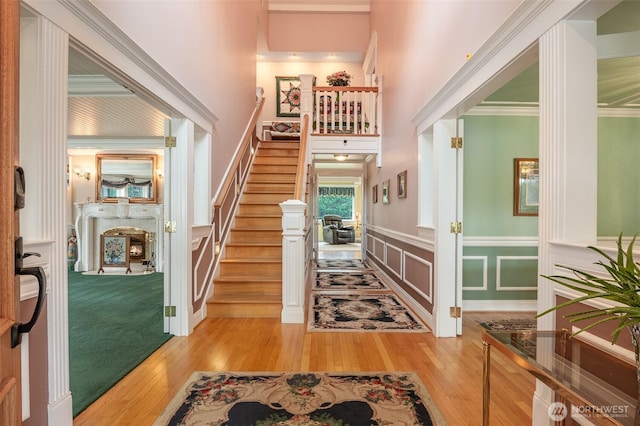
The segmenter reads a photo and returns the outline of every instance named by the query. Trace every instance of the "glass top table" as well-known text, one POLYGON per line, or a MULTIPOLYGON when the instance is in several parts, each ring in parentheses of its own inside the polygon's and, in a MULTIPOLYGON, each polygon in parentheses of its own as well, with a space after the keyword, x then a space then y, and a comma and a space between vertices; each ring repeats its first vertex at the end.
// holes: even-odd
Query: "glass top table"
POLYGON ((553 390, 557 397, 555 403, 551 404, 549 415, 551 420, 562 421, 569 416, 581 416, 596 424, 633 425, 636 414, 636 408, 638 397, 635 363, 602 350, 577 337, 572 337, 568 331, 504 330, 497 331, 483 330, 484 369, 483 376, 483 425, 489 425, 490 399, 490 348, 494 348, 553 390))

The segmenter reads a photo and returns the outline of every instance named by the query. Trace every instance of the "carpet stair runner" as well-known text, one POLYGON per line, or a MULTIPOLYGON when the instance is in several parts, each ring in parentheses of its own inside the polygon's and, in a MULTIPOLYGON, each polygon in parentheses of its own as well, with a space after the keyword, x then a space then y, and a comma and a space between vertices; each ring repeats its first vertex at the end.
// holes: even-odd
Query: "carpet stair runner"
POLYGON ((228 240, 223 249, 223 255, 220 265, 220 276, 214 280, 214 295, 207 303, 209 317, 266 317, 279 318, 282 310, 282 213, 279 203, 293 198, 297 168, 299 141, 262 141, 256 154, 235 218, 228 240))

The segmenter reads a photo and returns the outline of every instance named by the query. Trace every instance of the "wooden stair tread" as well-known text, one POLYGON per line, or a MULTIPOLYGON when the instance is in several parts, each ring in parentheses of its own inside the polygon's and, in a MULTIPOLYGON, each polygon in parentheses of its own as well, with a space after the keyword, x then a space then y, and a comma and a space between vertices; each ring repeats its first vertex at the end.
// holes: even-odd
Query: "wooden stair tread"
POLYGON ((273 278, 261 276, 251 275, 225 275, 224 277, 220 277, 213 280, 216 282, 230 282, 228 283, 251 281, 257 283, 279 283, 282 281, 281 278, 273 278))
POLYGON ((220 295, 214 299, 213 298, 208 301, 209 304, 233 304, 237 303, 248 304, 267 304, 282 303, 282 298, 278 296, 265 295, 264 293, 242 293, 237 295, 231 294, 220 295))
POLYGON ((277 258, 265 258, 243 258, 223 259, 219 262, 228 263, 254 263, 258 264, 277 263, 281 263, 283 259, 277 258))

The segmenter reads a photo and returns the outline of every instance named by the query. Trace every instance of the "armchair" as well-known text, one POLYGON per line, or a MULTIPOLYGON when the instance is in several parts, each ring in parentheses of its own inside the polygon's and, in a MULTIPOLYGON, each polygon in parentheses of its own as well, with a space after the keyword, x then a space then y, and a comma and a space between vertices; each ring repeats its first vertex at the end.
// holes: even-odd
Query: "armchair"
POLYGON ((353 226, 344 226, 341 217, 337 215, 326 215, 322 217, 323 231, 323 240, 330 244, 338 244, 355 243, 355 231, 353 226))

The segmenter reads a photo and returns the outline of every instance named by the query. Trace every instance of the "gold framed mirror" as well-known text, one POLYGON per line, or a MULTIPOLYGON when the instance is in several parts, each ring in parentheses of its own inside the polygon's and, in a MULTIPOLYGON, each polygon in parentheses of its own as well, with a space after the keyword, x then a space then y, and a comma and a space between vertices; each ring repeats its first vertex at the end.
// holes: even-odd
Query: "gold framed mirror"
POLYGON ((96 201, 101 202, 117 202, 123 199, 127 199, 132 203, 155 203, 157 190, 156 171, 157 156, 153 154, 96 154, 96 169, 97 173, 96 184, 96 201))

